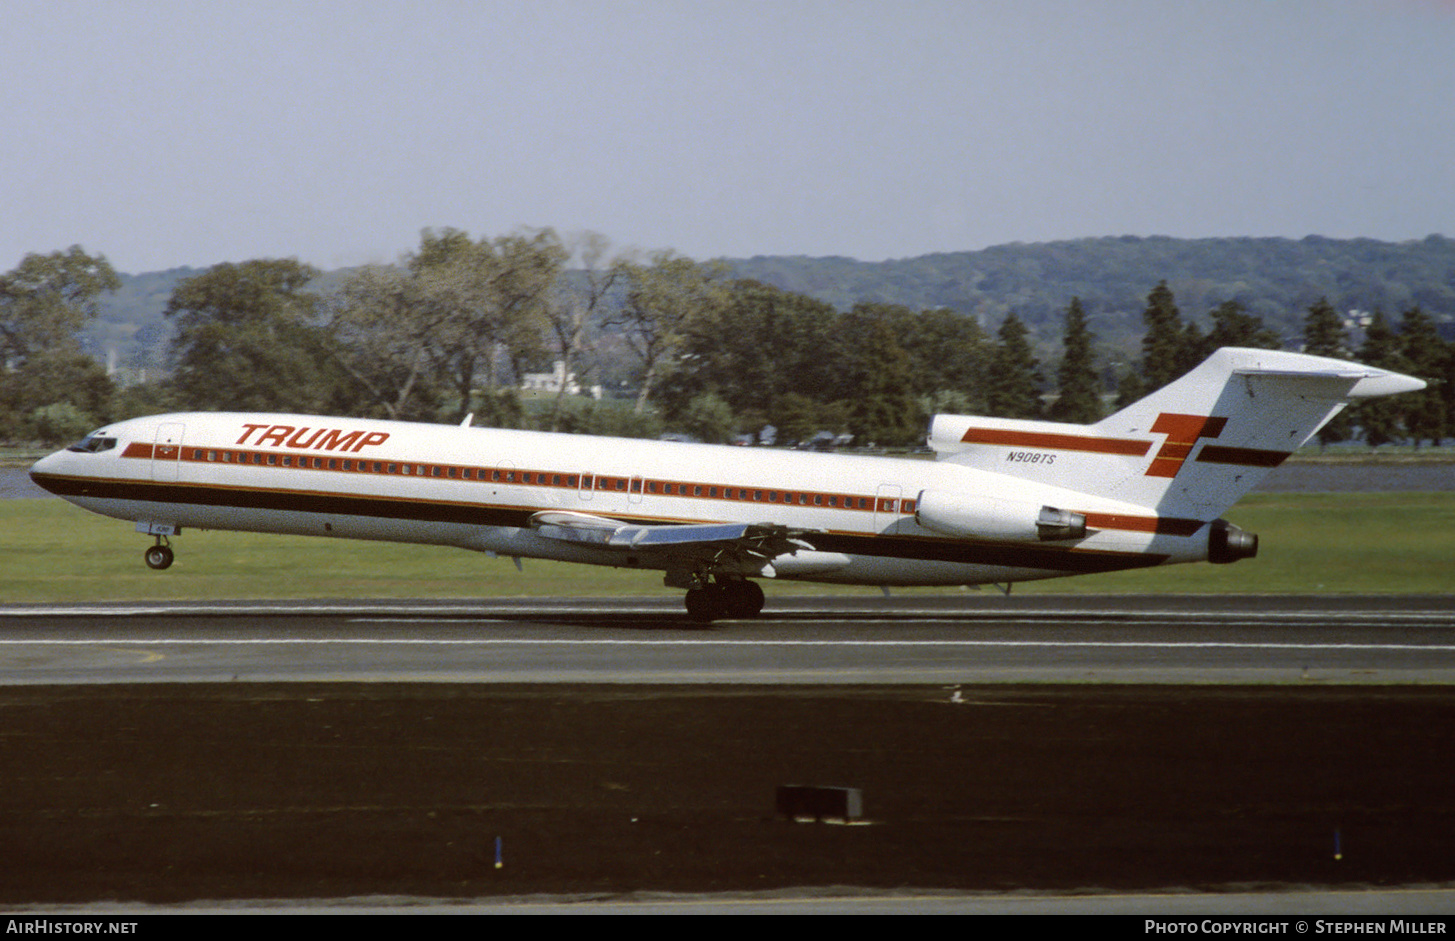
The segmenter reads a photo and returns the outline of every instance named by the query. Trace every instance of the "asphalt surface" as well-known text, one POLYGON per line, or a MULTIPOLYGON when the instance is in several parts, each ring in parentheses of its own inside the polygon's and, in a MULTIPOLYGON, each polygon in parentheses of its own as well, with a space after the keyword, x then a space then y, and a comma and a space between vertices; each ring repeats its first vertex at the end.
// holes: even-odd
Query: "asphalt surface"
POLYGON ((387 910, 498 899, 508 908, 545 893, 572 909, 594 899, 632 911, 643 900, 715 897, 712 907, 803 905, 800 910, 1229 911, 1288 911, 1286 899, 1339 899, 1338 912, 1455 912, 1449 895, 1408 888, 1455 883, 1455 685, 1455 600, 1448 598, 1007 598, 983 593, 964 596, 776 600, 763 618, 697 627, 671 601, 151 605, 0 609, 0 860, 0 902, 9 906, 152 904, 226 907, 254 899, 387 910), (794 822, 775 812, 775 788, 786 783, 858 788, 864 815, 845 822, 794 822))
POLYGON ((1455 883, 1455 788, 1450 788, 1455 696, 1448 687, 1036 685, 957 686, 668 686, 412 683, 219 683, 0 688, 0 765, 7 769, 0 804, 0 904, 394 897, 445 899, 546 895, 607 899, 643 893, 839 892, 845 885, 881 893, 1235 891, 1289 887, 1379 888, 1455 883), (781 785, 854 788, 862 797, 861 817, 794 820, 776 812, 781 785))
POLYGON ((976 591, 956 596, 855 596, 774 600, 759 619, 701 626, 687 620, 676 598, 455 603, 357 602, 204 605, 162 604, 0 608, 0 683, 279 681, 430 681, 548 683, 880 683, 1121 682, 1154 683, 1450 683, 1455 679, 1455 596, 1168 597, 1011 596, 976 591))

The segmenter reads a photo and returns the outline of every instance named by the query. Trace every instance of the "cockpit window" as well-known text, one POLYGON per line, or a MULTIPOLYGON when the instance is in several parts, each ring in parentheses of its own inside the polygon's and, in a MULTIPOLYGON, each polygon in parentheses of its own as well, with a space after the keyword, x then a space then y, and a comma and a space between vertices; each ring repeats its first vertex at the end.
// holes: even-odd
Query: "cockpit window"
POLYGON ((67 448, 68 451, 92 453, 97 453, 109 450, 115 447, 118 439, 98 432, 90 434, 81 441, 67 448))

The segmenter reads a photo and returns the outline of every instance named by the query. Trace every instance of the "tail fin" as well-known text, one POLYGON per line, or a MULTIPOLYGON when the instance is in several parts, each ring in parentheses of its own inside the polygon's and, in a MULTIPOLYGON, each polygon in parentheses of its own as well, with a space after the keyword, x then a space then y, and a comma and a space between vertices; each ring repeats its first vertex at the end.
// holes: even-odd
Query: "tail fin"
POLYGON ((1224 347, 1185 376, 1092 426, 947 415, 935 416, 929 440, 941 459, 1153 508, 1158 514, 1212 520, 1232 505, 1353 400, 1422 389, 1424 381, 1351 362, 1276 351, 1224 347))

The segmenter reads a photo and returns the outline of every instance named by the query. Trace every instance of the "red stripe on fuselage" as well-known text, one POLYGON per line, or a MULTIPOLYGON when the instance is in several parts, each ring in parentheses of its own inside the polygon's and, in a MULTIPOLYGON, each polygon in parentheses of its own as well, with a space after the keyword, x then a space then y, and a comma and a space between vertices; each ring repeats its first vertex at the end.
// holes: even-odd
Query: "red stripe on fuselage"
MULTIPOLYGON (((486 484, 583 490, 653 497, 751 503, 812 509, 914 515, 914 499, 879 498, 865 494, 834 493, 614 475, 444 464, 426 461, 374 458, 348 458, 311 452, 261 451, 231 447, 205 447, 193 444, 181 448, 180 460, 184 463, 274 472, 311 471, 408 478, 473 485, 486 484)), ((1087 512, 1087 523, 1091 529, 1185 536, 1193 535, 1204 523, 1196 519, 1087 512)), ((120 455, 125 458, 152 459, 154 450, 152 444, 132 443, 120 455)), ((360 494, 317 490, 318 494, 354 498, 360 494)), ((661 522, 701 522, 706 520, 688 520, 661 518, 661 522)), ((175 453, 165 458, 177 461, 175 453)))
POLYGON ((1138 440, 1010 430, 970 427, 961 438, 965 443, 1053 450, 1064 450, 1140 457, 1145 455, 1151 446, 1151 442, 1138 440))

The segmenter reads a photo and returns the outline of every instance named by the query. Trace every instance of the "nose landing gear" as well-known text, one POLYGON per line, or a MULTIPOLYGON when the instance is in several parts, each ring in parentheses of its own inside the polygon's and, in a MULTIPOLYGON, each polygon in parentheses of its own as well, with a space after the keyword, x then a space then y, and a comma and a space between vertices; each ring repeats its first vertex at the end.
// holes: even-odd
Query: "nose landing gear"
POLYGON ((162 570, 171 566, 174 560, 174 553, 165 537, 158 535, 157 544, 146 549, 144 555, 144 560, 147 566, 155 570, 162 570))
POLYGON ((155 545, 146 549, 144 553, 144 562, 150 568, 156 570, 166 569, 172 565, 174 556, 168 537, 181 534, 181 527, 175 524, 146 521, 137 521, 136 531, 155 537, 155 545))

